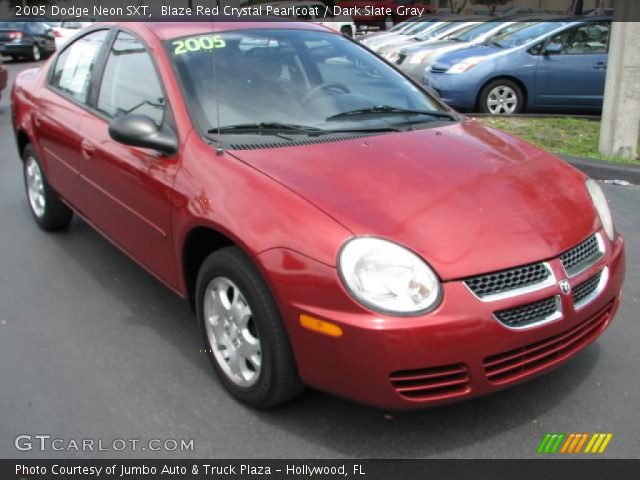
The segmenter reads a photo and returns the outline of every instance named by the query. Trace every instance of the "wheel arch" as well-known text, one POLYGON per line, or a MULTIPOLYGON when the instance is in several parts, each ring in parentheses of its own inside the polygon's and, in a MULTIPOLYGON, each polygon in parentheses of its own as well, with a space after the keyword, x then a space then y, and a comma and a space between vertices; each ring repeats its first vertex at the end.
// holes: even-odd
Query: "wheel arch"
POLYGON ((518 85, 522 92, 524 97, 523 111, 527 108, 529 101, 529 93, 523 81, 516 77, 512 75, 508 75, 500 75, 494 76, 485 81, 481 86, 478 91, 476 98, 476 105, 478 108, 481 104, 481 97, 482 93, 487 86, 494 81, 503 79, 512 81, 518 85))
POLYGON ((15 134, 16 143, 18 150, 20 158, 22 161, 24 151, 27 146, 28 145, 33 143, 28 135, 24 129, 19 128, 15 134))

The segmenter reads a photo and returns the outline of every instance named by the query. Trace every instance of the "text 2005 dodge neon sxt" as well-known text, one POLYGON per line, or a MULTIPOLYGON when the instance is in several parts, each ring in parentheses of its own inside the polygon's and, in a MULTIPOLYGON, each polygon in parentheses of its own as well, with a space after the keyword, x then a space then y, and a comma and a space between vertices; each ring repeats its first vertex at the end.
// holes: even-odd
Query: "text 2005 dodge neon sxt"
POLYGON ((389 408, 424 407, 492 392, 545 372, 565 362, 602 333, 618 308, 624 273, 623 239, 616 233, 601 187, 558 159, 521 140, 458 116, 375 56, 340 35, 307 23, 99 24, 80 34, 39 70, 26 71, 16 80, 12 95, 12 113, 29 202, 35 220, 45 231, 67 227, 75 211, 175 292, 193 302, 213 366, 225 387, 237 398, 256 407, 271 407, 297 395, 305 384, 358 401, 389 408))

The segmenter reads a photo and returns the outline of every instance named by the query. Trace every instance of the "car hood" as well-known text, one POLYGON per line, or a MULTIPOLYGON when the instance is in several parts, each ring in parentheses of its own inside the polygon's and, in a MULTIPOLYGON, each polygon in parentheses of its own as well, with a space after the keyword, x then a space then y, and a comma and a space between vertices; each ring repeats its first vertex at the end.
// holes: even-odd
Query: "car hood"
MULTIPOLYGON (((566 163, 530 144, 470 120, 461 123, 422 130, 299 146, 228 151, 231 155, 259 170, 306 199, 357 235, 371 235, 386 238, 408 247, 423 257, 438 273, 443 280, 450 280, 552 258, 577 244, 598 227, 598 221, 584 184, 585 177, 566 163)), ((324 233, 305 229, 304 235, 320 235, 324 233)))
POLYGON ((491 55, 506 51, 505 49, 490 45, 477 45, 475 46, 469 46, 465 48, 458 49, 438 57, 436 62, 437 68, 446 71, 452 66, 461 61, 468 58, 477 56, 482 57, 491 55))

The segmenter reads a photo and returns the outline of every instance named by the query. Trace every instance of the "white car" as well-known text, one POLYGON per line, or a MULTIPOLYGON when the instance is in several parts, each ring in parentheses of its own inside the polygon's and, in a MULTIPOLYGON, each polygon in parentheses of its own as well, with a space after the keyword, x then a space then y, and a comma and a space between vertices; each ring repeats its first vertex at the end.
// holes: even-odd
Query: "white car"
POLYGON ((427 31, 415 37, 405 41, 396 42, 389 44, 384 47, 377 50, 378 54, 390 62, 395 62, 401 50, 418 44, 423 45, 435 42, 464 29, 482 23, 478 21, 464 22, 453 21, 455 22, 444 22, 437 27, 427 31))
POLYGON ((77 33, 93 24, 94 22, 63 21, 62 21, 58 22, 51 22, 50 24, 54 33, 56 46, 56 50, 59 51, 67 42, 67 41, 77 33))
POLYGON ((364 39, 361 43, 370 49, 375 51, 387 45, 398 41, 411 39, 427 31, 431 30, 444 23, 434 18, 422 20, 416 22, 408 28, 398 31, 390 31, 364 39))

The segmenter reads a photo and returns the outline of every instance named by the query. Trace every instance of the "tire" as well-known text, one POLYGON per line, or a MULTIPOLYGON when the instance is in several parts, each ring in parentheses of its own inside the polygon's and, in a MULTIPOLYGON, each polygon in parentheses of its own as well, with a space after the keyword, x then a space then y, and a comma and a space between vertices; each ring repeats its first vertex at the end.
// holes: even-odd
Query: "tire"
POLYGON ((37 62, 41 60, 42 58, 42 52, 39 46, 35 43, 34 42, 29 58, 32 61, 37 62))
POLYGON ((479 109, 483 113, 495 115, 509 115, 521 113, 524 109, 525 99, 523 92, 520 86, 512 80, 506 79, 498 79, 488 83, 482 90, 479 96, 478 105, 479 109))
POLYGON ((340 30, 341 34, 351 38, 353 35, 352 28, 349 26, 342 26, 340 30))
POLYGON ((255 408, 266 409, 285 403, 301 393, 304 386, 299 376, 287 333, 274 299, 259 272, 250 259, 238 247, 228 247, 212 253, 203 263, 198 274, 196 289, 196 314, 202 329, 205 349, 222 384, 236 399, 255 408), (234 366, 245 370, 233 372, 234 366))
POLYGON ((32 214, 36 222, 40 228, 46 231, 52 231, 64 229, 68 227, 73 216, 72 210, 65 204, 60 199, 56 192, 48 184, 39 160, 32 145, 27 145, 23 154, 23 173, 26 193, 29 206, 32 214))

